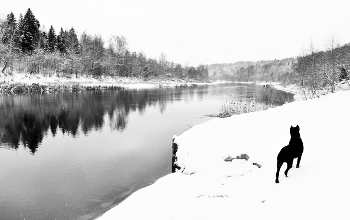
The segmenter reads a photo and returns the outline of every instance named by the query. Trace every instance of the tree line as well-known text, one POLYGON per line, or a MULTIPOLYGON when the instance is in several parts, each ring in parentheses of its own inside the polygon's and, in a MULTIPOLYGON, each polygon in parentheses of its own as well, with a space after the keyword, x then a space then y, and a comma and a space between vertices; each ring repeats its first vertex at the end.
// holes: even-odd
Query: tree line
POLYGON ((327 42, 327 45, 324 51, 317 51, 311 42, 308 50, 296 58, 288 58, 279 60, 261 61, 242 61, 234 63, 224 64, 213 64, 209 66, 209 70, 210 76, 219 79, 223 79, 237 81, 253 81, 280 82, 286 84, 296 84, 311 92, 311 95, 315 96, 319 90, 327 90, 334 92, 338 83, 341 82, 346 83, 350 86, 349 80, 350 62, 350 44, 340 45, 335 43, 334 37, 327 42))
POLYGON ((331 92, 334 92, 336 84, 342 81, 346 82, 350 85, 348 81, 349 80, 350 60, 350 44, 346 44, 342 46, 336 44, 334 38, 331 38, 328 43, 325 51, 316 51, 316 50, 311 42, 308 53, 302 55, 296 58, 297 61, 294 66, 294 70, 298 76, 298 82, 301 86, 310 90, 314 96, 317 92, 317 91, 327 87, 331 92))
POLYGON ((107 44, 100 35, 91 35, 85 32, 78 36, 74 28, 67 30, 61 29, 57 34, 52 25, 47 32, 41 25, 29 8, 23 17, 22 13, 17 20, 12 12, 7 15, 6 19, 0 21, 0 58, 1 72, 4 74, 11 74, 14 72, 22 72, 34 74, 39 73, 50 76, 54 74, 58 75, 73 76, 79 77, 83 75, 97 77, 106 76, 135 77, 147 79, 154 78, 176 78, 181 79, 208 80, 208 67, 204 65, 199 65, 198 67, 188 66, 184 66, 180 64, 168 61, 163 52, 158 59, 147 58, 145 54, 140 52, 133 52, 128 49, 128 44, 126 38, 122 36, 112 36, 107 44))
POLYGON ((273 60, 250 61, 240 61, 235 63, 221 64, 213 64, 209 66, 209 72, 211 77, 218 79, 222 79, 234 81, 245 82, 268 81, 289 83, 293 79, 294 75, 293 70, 293 66, 295 62, 295 58, 288 58, 280 60, 273 60))

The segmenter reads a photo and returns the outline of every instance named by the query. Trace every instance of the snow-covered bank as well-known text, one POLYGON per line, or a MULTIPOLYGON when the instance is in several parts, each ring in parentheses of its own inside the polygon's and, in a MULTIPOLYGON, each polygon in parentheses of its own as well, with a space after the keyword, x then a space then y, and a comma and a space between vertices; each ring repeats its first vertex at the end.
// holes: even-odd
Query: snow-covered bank
POLYGON ((117 77, 105 77, 97 78, 82 76, 77 77, 74 75, 67 77, 54 75, 50 76, 45 76, 41 74, 32 74, 16 73, 12 75, 6 75, 0 74, 0 86, 4 86, 21 85, 19 84, 28 85, 37 84, 41 86, 52 87, 63 85, 78 85, 82 88, 91 87, 117 87, 131 89, 154 88, 164 87, 187 86, 208 84, 227 83, 224 81, 218 81, 209 83, 205 83, 197 82, 193 80, 171 79, 152 79, 145 81, 141 79, 137 78, 117 77))
MULTIPOLYGON (((331 88, 329 87, 325 87, 316 91, 316 94, 311 94, 313 93, 309 90, 305 88, 303 88, 295 84, 284 84, 277 82, 247 82, 265 86, 267 85, 276 89, 282 91, 294 94, 294 99, 298 101, 301 100, 305 100, 309 99, 318 98, 324 95, 331 93, 331 88)), ((341 91, 348 90, 350 86, 350 83, 346 81, 341 81, 335 85, 335 91, 341 91)))
POLYGON ((324 96, 318 99, 299 101, 263 111, 229 117, 224 119, 215 119, 196 126, 175 138, 178 148, 178 165, 182 168, 176 173, 170 174, 160 179, 154 184, 136 192, 123 202, 100 217, 99 220, 120 219, 350 219, 350 212, 348 206, 350 195, 350 179, 348 173, 347 159, 350 154, 350 140, 349 135, 350 90, 324 96), (290 139, 289 130, 291 125, 299 125, 301 137, 305 148, 299 170, 294 167, 289 171, 289 179, 283 175, 286 165, 282 167, 279 184, 275 184, 276 158, 281 148, 287 145, 290 139), (242 154, 249 154, 249 160, 234 159, 231 163, 223 161, 229 156, 234 157, 242 154), (252 163, 263 165, 260 169, 252 163))

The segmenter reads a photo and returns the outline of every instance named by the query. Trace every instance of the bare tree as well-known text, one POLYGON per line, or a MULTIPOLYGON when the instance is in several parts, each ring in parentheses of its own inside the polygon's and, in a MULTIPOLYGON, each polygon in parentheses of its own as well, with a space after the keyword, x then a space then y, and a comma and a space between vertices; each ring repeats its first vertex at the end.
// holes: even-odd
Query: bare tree
POLYGON ((16 25, 15 23, 11 24, 8 24, 7 20, 0 20, 0 41, 1 39, 0 46, 0 61, 4 61, 4 65, 1 71, 4 75, 6 75, 5 71, 6 69, 12 61, 14 57, 14 53, 16 49, 15 41, 16 31, 16 25))
POLYGON ((309 51, 310 49, 310 61, 308 75, 308 88, 311 92, 314 97, 319 89, 320 79, 318 71, 318 64, 317 59, 319 54, 315 49, 312 42, 311 41, 309 51))
POLYGON ((159 60, 160 72, 161 74, 164 73, 166 74, 168 70, 168 65, 169 67, 166 55, 162 52, 160 55, 159 60))
POLYGON ((75 72, 76 78, 78 78, 78 66, 80 62, 79 55, 78 57, 79 52, 79 48, 76 44, 75 39, 74 39, 71 37, 67 37, 65 40, 67 41, 66 48, 66 56, 65 56, 68 62, 68 66, 70 67, 70 73, 72 76, 75 72))
POLYGON ((335 84, 336 82, 339 78, 339 72, 336 67, 337 66, 337 62, 336 49, 337 48, 334 37, 332 36, 328 43, 327 48, 327 53, 325 58, 324 67, 324 73, 326 77, 327 81, 330 85, 331 89, 331 93, 335 91, 335 84))
POLYGON ((109 47, 112 53, 112 61, 116 64, 114 64, 116 68, 117 74, 120 75, 124 76, 125 75, 123 70, 125 69, 126 62, 128 50, 128 44, 125 37, 123 36, 112 36, 109 43, 110 44, 109 47))

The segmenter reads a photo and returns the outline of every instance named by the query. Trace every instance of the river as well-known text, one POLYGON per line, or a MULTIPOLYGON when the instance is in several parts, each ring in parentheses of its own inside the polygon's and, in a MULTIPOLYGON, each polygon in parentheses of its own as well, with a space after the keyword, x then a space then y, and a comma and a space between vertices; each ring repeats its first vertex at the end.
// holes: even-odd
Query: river
POLYGON ((223 104, 228 100, 245 101, 250 100, 275 106, 283 103, 274 103, 275 95, 289 101, 293 101, 293 95, 257 85, 249 84, 231 84, 233 83, 184 87, 149 89, 134 89, 114 91, 95 91, 88 92, 6 96, 0 96, 0 220, 11 220, 78 219, 82 220, 93 218, 121 202, 135 191, 151 184, 161 177, 171 173, 172 152, 171 143, 173 135, 179 135, 191 127, 212 119, 205 115, 218 114, 223 104))

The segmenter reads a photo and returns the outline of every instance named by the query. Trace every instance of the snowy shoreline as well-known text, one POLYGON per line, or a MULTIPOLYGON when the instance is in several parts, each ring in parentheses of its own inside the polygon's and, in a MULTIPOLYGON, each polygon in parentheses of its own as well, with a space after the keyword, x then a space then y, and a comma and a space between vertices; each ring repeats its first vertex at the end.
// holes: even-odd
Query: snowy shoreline
MULTIPOLYGON (((350 105, 343 100, 350 100, 350 91, 339 91, 316 99, 297 101, 264 111, 232 116, 224 119, 218 118, 193 127, 179 136, 174 136, 174 140, 178 147, 177 155, 178 159, 177 164, 182 168, 175 173, 169 174, 161 178, 153 184, 134 193, 124 201, 101 216, 98 220, 123 219, 346 219, 350 217, 350 213, 347 207, 347 201, 350 196, 350 191, 348 187, 350 180, 347 176, 347 157, 350 153, 348 132, 350 105), (301 137, 304 143, 305 150, 298 170, 294 166, 289 172, 289 179, 280 174, 280 184, 274 183, 276 168, 276 158, 280 149, 288 144, 290 137, 288 128, 299 124, 301 137), (249 155, 249 160, 235 159, 230 162, 224 161, 228 157, 234 158, 242 154, 249 155), (254 163, 261 164, 260 169, 254 163)), ((287 167, 284 163, 281 173, 287 167)))
MULTIPOLYGON (((179 136, 174 136, 174 142, 178 145, 177 164, 181 168, 175 173, 169 174, 159 179, 153 184, 135 192, 121 203, 100 216, 98 220, 125 219, 262 219, 346 219, 350 217, 347 204, 350 193, 348 187, 350 180, 347 176, 347 156, 350 152, 348 132, 350 105, 345 100, 350 100, 350 91, 341 91, 323 96, 317 99, 305 100, 309 98, 295 85, 284 86, 280 84, 259 82, 255 84, 271 85, 276 89, 295 94, 296 102, 263 111, 233 116, 223 119, 217 118, 193 127, 179 136), (280 176, 280 184, 275 184, 276 157, 280 149, 289 143, 289 129, 291 125, 300 125, 300 131, 305 147, 305 151, 299 169, 292 168, 289 172, 289 178, 284 177, 283 172, 287 165, 283 165, 280 176), (249 155, 249 160, 240 159, 224 160, 228 158, 235 158, 243 154, 249 155), (260 169, 256 164, 262 165, 260 169)), ((22 74, 21 78, 6 81, 12 83, 19 83, 47 85, 72 84, 76 83, 87 86, 115 86, 124 85, 124 88, 155 88, 180 85, 192 85, 198 83, 178 82, 143 82, 131 79, 122 79, 118 82, 114 79, 104 79, 103 83, 95 79, 49 79, 39 76, 32 79, 22 74)))
POLYGON ((33 74, 35 75, 20 73, 5 76, 1 74, 0 78, 0 94, 9 94, 36 93, 67 92, 86 90, 106 90, 129 89, 161 88, 185 86, 226 83, 226 81, 204 82, 198 82, 193 80, 171 79, 153 79, 145 81, 141 79, 135 78, 113 77, 103 77, 98 79, 90 77, 83 77, 83 76, 76 78, 75 76, 69 77, 48 76, 44 76, 40 74, 33 74))
MULTIPOLYGON (((75 76, 67 77, 61 76, 59 77, 54 75, 50 76, 44 76, 41 74, 34 74, 16 73, 12 75, 0 75, 0 94, 11 94, 34 93, 70 92, 85 90, 109 90, 130 89, 163 88, 183 86, 206 85, 213 84, 228 83, 228 81, 198 82, 193 80, 173 79, 153 79, 145 81, 141 79, 126 77, 104 77, 97 79, 97 78, 81 76, 77 78, 75 76)), ((280 83, 272 82, 233 82, 236 83, 266 85, 270 85, 276 89, 294 94, 296 100, 302 100, 301 89, 295 85, 281 85, 280 83)))

